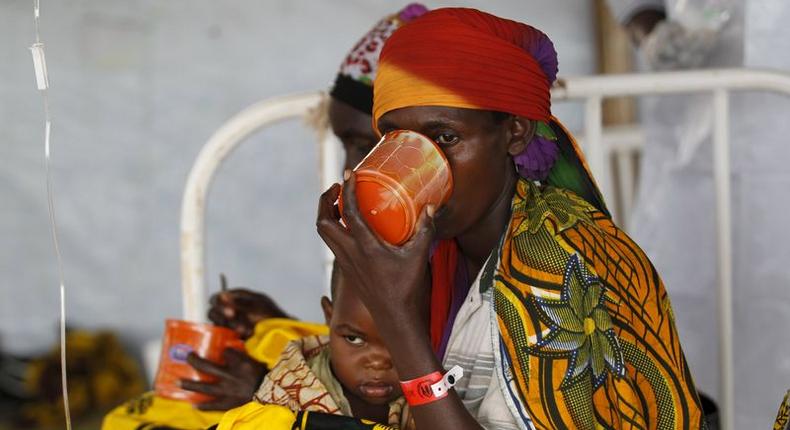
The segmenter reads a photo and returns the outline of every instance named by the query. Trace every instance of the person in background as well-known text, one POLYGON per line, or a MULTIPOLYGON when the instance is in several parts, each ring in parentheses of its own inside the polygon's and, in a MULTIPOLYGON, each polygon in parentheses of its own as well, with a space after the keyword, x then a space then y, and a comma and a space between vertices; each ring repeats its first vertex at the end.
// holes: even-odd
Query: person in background
MULTIPOLYGON (((734 387, 734 428, 770 428, 776 402, 786 390, 790 369, 777 358, 790 356, 790 345, 777 339, 786 339, 790 318, 790 267, 785 261, 790 252, 790 231, 784 227, 790 207, 787 190, 790 185, 790 173, 785 165, 790 160, 789 123, 790 103, 784 96, 739 91, 730 93, 729 132, 730 136, 733 254, 734 387)), ((638 192, 629 233, 640 243, 662 274, 672 296, 679 332, 699 389, 713 395, 722 407, 719 391, 717 243, 712 152, 713 111, 710 94, 681 96, 645 97, 640 104, 640 118, 647 138, 641 160, 638 192)), ((644 70, 654 71, 748 67, 790 72, 790 2, 781 0, 607 0, 615 16, 631 35, 644 70)))
MULTIPOLYGON (((70 416, 78 426, 94 419, 96 411, 105 411, 119 402, 142 393, 145 389, 145 380, 135 358, 126 352, 116 333, 104 330, 94 331, 67 328, 65 342, 68 354, 67 367, 70 416)), ((0 366, 6 366, 4 371, 14 371, 0 375, 0 387, 4 388, 18 384, 18 403, 0 405, 0 429, 44 429, 57 428, 63 422, 64 410, 61 376, 61 345, 56 345, 44 355, 23 360, 5 359, 0 351, 0 366)), ((0 390, 0 400, 5 400, 3 394, 0 390)))

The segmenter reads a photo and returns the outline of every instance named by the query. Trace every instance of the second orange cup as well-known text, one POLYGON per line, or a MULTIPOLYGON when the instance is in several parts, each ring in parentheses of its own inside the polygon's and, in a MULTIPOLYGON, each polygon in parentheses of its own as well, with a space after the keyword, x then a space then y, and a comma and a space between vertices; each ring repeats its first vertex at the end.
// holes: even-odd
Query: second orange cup
POLYGON ((188 401, 195 404, 210 401, 212 397, 204 394, 187 390, 180 387, 180 379, 187 379, 200 382, 216 382, 216 377, 200 372, 187 363, 186 358, 190 352, 194 352, 200 357, 219 364, 224 364, 222 359, 225 348, 244 350, 244 343, 233 330, 223 327, 180 320, 167 320, 166 323, 159 366, 154 385, 157 395, 171 399, 188 401))

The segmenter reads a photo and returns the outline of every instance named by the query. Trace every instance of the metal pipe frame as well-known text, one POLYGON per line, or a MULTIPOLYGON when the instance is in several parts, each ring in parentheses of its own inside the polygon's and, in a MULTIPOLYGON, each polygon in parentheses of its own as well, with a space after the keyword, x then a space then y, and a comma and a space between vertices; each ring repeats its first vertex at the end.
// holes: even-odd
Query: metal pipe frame
POLYGON ((316 106, 321 98, 321 92, 314 92, 267 99, 250 106, 228 120, 214 133, 200 151, 188 177, 182 201, 180 235, 183 317, 188 320, 197 321, 205 320, 208 292, 205 277, 205 250, 204 246, 206 198, 215 173, 227 156, 246 138, 265 127, 291 118, 303 116, 310 108, 316 106))

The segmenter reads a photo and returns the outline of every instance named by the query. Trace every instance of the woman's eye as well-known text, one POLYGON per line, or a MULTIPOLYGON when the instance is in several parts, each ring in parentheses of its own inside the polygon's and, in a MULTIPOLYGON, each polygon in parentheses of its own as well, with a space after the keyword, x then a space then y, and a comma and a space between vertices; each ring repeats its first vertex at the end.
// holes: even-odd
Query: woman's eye
POLYGON ((452 145, 458 142, 459 140, 458 136, 452 134, 444 133, 439 135, 438 135, 435 140, 438 144, 443 145, 452 145))
POLYGON ((361 337, 348 335, 350 336, 344 336, 344 337, 350 344, 355 345, 360 345, 364 343, 364 341, 361 337))

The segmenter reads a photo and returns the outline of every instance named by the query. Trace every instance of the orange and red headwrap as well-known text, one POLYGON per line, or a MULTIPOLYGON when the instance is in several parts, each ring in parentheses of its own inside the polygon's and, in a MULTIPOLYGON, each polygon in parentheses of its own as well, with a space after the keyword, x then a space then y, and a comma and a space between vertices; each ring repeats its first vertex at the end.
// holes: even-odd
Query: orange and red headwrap
POLYGON ((556 53, 551 42, 545 34, 528 25, 494 16, 474 9, 446 8, 432 11, 396 31, 386 43, 379 58, 379 70, 374 85, 373 122, 376 130, 379 118, 389 111, 410 106, 445 106, 506 112, 534 120, 547 122, 550 118, 550 87, 556 77, 557 63, 556 53))

